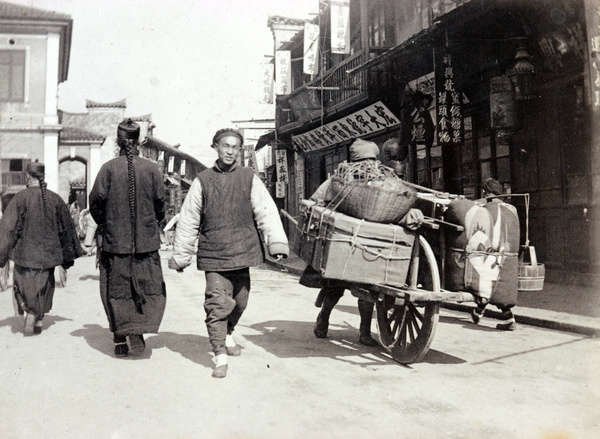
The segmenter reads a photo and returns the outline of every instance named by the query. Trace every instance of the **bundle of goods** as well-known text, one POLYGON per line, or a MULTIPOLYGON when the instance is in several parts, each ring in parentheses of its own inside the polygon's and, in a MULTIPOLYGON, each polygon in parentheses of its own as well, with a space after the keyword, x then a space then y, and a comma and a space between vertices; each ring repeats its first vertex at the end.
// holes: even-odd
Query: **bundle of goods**
POLYGON ((368 284, 385 284, 400 287, 404 286, 409 268, 412 248, 416 233, 397 225, 371 222, 351 217, 324 207, 317 206, 314 202, 302 200, 303 212, 298 222, 299 236, 296 249, 299 256, 321 274, 323 278, 368 284))
POLYGON ((351 216, 369 221, 383 223, 396 223, 402 219, 414 204, 417 193, 403 182, 392 169, 383 165, 377 161, 365 161, 352 163, 341 163, 331 180, 331 190, 334 197, 331 203, 333 209, 351 216))
POLYGON ((446 221, 464 226, 463 232, 448 233, 446 261, 446 288, 453 291, 470 291, 498 305, 515 305, 517 298, 518 256, 520 232, 518 215, 515 208, 509 204, 498 201, 488 202, 484 207, 468 199, 455 199, 448 206, 446 213, 446 221))

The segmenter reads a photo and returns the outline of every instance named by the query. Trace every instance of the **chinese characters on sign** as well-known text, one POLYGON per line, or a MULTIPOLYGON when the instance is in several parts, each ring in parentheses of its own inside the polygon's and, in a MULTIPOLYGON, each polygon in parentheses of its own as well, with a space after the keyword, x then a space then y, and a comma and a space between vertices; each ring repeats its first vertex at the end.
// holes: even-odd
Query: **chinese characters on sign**
POLYGON ((331 53, 344 54, 350 54, 350 31, 349 8, 349 0, 332 0, 330 8, 331 14, 331 53))
POLYGON ((261 66, 261 98, 260 102, 267 104, 273 104, 273 64, 269 63, 263 63, 261 66))
POLYGON ((280 50, 282 51, 276 51, 275 62, 276 88, 276 95, 285 95, 291 92, 291 51, 280 50))
POLYGON ((181 176, 185 176, 186 170, 186 160, 181 160, 180 169, 180 174, 181 176))
POLYGON ((287 157, 285 149, 275 150, 276 156, 276 164, 275 162, 277 182, 276 187, 276 198, 284 198, 286 191, 286 186, 288 182, 288 176, 287 157))
POLYGON ((169 173, 173 173, 174 171, 174 156, 170 156, 168 161, 167 172, 169 173))
POLYGON ((304 50, 303 73, 311 75, 316 75, 318 72, 318 53, 319 27, 317 24, 306 22, 304 29, 304 50))
POLYGON ((382 102, 378 102, 366 108, 350 115, 346 117, 322 126, 306 133, 296 136, 292 136, 293 144, 301 150, 305 152, 322 149, 344 141, 364 136, 399 124, 399 120, 391 112, 382 102))
POLYGON ((461 143, 463 139, 462 94, 456 87, 455 74, 453 64, 452 54, 448 51, 444 51, 441 55, 440 59, 436 61, 436 86, 437 108, 437 139, 439 145, 455 145, 461 143))
POLYGON ((301 154, 295 153, 295 169, 296 193, 299 201, 305 198, 305 186, 304 182, 305 174, 305 163, 304 158, 301 154))

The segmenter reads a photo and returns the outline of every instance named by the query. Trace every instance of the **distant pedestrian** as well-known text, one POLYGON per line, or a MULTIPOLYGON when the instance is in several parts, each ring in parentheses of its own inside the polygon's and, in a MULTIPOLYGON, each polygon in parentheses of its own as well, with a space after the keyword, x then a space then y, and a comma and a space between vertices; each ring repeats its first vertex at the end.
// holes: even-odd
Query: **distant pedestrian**
POLYGON ((232 334, 247 305, 250 288, 250 276, 249 267, 258 265, 264 261, 264 251, 261 236, 269 254, 279 259, 288 255, 289 251, 287 238, 276 206, 265 186, 252 169, 238 166, 237 161, 243 142, 243 136, 235 129, 218 130, 213 138, 213 145, 219 156, 214 166, 203 171, 195 178, 182 206, 176 229, 173 254, 168 263, 169 268, 181 271, 191 263, 195 242, 198 236, 197 257, 197 269, 205 271, 206 283, 205 298, 206 324, 216 363, 212 376, 216 378, 225 378, 227 371, 227 355, 240 355, 241 350, 232 338, 232 334))
POLYGON ((168 221, 163 230, 165 232, 167 243, 167 247, 168 249, 172 248, 174 240, 174 235, 176 228, 178 220, 179 222, 180 215, 179 213, 175 215, 168 221))
POLYGON ((62 267, 66 269, 73 266, 74 260, 84 253, 77 238, 74 225, 67 206, 59 195, 47 189, 45 181, 45 168, 42 163, 32 162, 27 165, 27 188, 16 194, 7 207, 0 222, 0 267, 4 267, 11 257, 14 263, 13 282, 13 297, 16 313, 24 316, 24 335, 41 334, 43 327, 43 317, 51 310, 55 288, 55 267, 62 267))
POLYGON ((139 144, 140 126, 129 119, 118 126, 117 141, 121 154, 103 165, 97 176, 90 195, 90 212, 99 229, 99 242, 100 292, 110 328, 114 336, 114 352, 117 357, 127 356, 130 351, 136 355, 145 351, 144 333, 157 333, 162 319, 166 302, 166 290, 163 278, 159 253, 160 243, 159 223, 164 217, 165 211, 164 200, 165 196, 162 175, 154 163, 139 156, 139 144))

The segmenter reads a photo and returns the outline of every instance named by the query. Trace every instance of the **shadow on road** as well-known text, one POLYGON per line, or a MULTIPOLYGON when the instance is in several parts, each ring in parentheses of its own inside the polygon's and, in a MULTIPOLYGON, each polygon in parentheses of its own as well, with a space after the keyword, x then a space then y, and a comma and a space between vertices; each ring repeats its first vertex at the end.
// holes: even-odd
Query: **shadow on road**
POLYGON ((180 334, 169 332, 161 332, 156 335, 148 338, 146 341, 147 348, 157 349, 163 347, 180 354, 183 357, 195 363, 211 369, 214 367, 209 342, 207 337, 202 336, 195 334, 180 334))
MULTIPOLYGON (((205 349, 209 345, 207 337, 191 334, 180 334, 169 332, 162 332, 157 335, 151 334, 145 334, 146 349, 142 355, 129 355, 122 360, 141 360, 150 358, 153 350, 165 347, 174 352, 178 353, 188 360, 211 369, 215 366, 212 361, 212 355, 205 349)), ((107 328, 96 324, 87 324, 81 329, 71 332, 71 335, 77 337, 83 337, 89 346, 107 356, 114 357, 114 352, 113 335, 107 328)))
MULTIPOLYGON (((12 316, 0 321, 0 327, 11 326, 11 333, 22 333, 24 325, 24 316, 12 316)), ((71 320, 71 319, 66 318, 59 316, 46 315, 44 318, 44 324, 43 328, 46 330, 57 322, 71 320)))
POLYGON ((358 344, 358 329, 345 323, 341 330, 341 325, 330 325, 327 339, 317 339, 313 333, 314 322, 305 322, 278 320, 273 320, 248 326, 262 334, 256 335, 245 335, 244 337, 256 345, 261 347, 272 354, 280 358, 324 357, 336 359, 343 362, 355 364, 362 367, 371 367, 375 365, 398 364, 387 353, 383 352, 381 346, 375 347, 369 347, 358 344))
POLYGON ((89 275, 84 275, 79 277, 79 280, 82 281, 91 280, 95 281, 99 281, 100 278, 99 275, 91 275, 87 274, 89 275))

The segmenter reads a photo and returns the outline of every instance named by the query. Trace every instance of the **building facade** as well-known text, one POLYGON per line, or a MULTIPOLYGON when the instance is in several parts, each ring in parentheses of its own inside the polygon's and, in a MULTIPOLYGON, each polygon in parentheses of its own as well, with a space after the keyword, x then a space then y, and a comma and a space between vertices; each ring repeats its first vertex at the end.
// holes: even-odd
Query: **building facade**
POLYGON ((0 112, 2 116, 0 123, 0 150, 2 181, 2 193, 7 194, 17 192, 25 187, 25 167, 29 161, 38 160, 46 164, 46 180, 50 189, 56 191, 59 183, 58 142, 60 128, 57 111, 58 84, 67 80, 68 75, 73 21, 69 15, 23 6, 0 2, 0 112))
MULTIPOLYGON (((320 26, 318 75, 303 74, 302 62, 291 62, 292 90, 276 98, 276 131, 270 135, 276 148, 286 151, 288 168, 285 198, 279 201, 292 213, 297 213, 298 200, 309 196, 348 156, 348 147, 355 137, 372 140, 380 146, 389 138, 397 138, 404 152, 408 180, 438 191, 479 199, 483 180, 492 176, 503 184, 505 193, 530 193, 528 224, 525 224, 525 203, 513 197, 523 219, 522 230, 528 230, 528 238, 546 267, 548 280, 595 283, 600 266, 598 203, 600 199, 600 146, 597 134, 600 78, 595 57, 599 54, 598 19, 600 12, 597 2, 580 0, 545 0, 525 2, 513 0, 465 1, 414 0, 401 2, 384 0, 366 2, 349 0, 349 46, 346 54, 337 54, 330 30, 336 17, 325 3, 321 5, 320 16, 311 21, 320 26)), ((290 50, 293 61, 304 57, 304 36, 302 31, 276 50, 290 50)), ((384 164, 391 158, 381 155, 384 164)))

